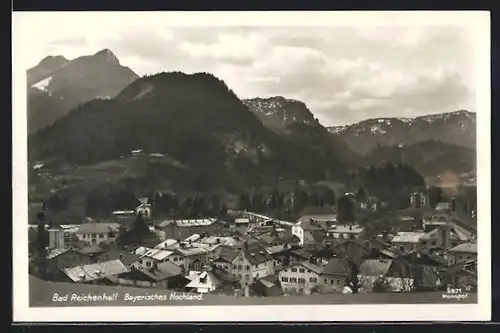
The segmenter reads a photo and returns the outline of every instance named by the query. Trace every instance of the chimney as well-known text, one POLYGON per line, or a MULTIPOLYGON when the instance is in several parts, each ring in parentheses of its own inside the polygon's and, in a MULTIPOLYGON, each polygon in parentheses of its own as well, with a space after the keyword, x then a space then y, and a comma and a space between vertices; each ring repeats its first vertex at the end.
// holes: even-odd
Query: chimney
POLYGON ((456 199, 453 197, 451 201, 451 210, 454 212, 456 209, 456 199))
POLYGON ((353 228, 353 226, 351 224, 349 227, 349 230, 352 230, 353 228))

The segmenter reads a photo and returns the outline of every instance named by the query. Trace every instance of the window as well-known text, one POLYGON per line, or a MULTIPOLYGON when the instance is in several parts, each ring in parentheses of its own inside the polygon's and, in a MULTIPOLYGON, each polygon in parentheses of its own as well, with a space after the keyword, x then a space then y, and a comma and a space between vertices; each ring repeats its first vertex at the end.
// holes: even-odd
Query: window
POLYGON ((324 284, 327 284, 328 282, 328 280, 326 279, 324 279, 324 284))
POLYGON ((301 273, 305 273, 305 269, 304 268, 300 268, 299 271, 301 273))
POLYGON ((467 256, 466 258, 467 260, 471 259, 471 256, 467 256))
POLYGON ((292 273, 293 272, 297 272, 297 268, 291 268, 292 273))
POLYGON ((281 280, 283 282, 288 282, 289 281, 288 277, 282 277, 281 280))
POLYGON ((232 268, 235 269, 238 267, 235 265, 233 265, 232 268))
POLYGON ((311 278, 308 280, 312 283, 317 283, 317 278, 311 278))
POLYGON ((334 280, 332 280, 334 279, 330 280, 330 284, 334 284, 334 280))
POLYGON ((337 279, 336 282, 339 286, 341 282, 341 280, 339 279, 337 279))
POLYGON ((250 266, 248 265, 246 265, 245 268, 247 271, 250 270, 250 266))
POLYGON ((259 278, 259 274, 257 273, 256 272, 255 278, 259 279, 257 278, 259 278))
POLYGON ((245 280, 249 281, 248 280, 250 279, 249 275, 245 275, 245 280))
POLYGON ((462 260, 462 256, 457 256, 458 261, 459 260, 462 260))
POLYGON ((431 243, 434 247, 436 245, 436 241, 432 241, 431 243))
POLYGON ((175 262, 179 260, 179 258, 178 257, 174 257, 173 260, 174 262, 175 260, 175 262))
POLYGON ((150 267, 151 266, 151 262, 148 261, 146 264, 147 267, 150 267))
POLYGON ((303 278, 298 278, 298 282, 301 283, 305 283, 305 279, 303 278))
POLYGON ((295 278, 290 278, 290 282, 297 282, 297 279, 295 278))
POLYGON ((238 265, 238 269, 241 270, 242 269, 242 265, 238 265))
POLYGON ((139 264, 143 264, 143 260, 141 258, 139 261, 139 264))

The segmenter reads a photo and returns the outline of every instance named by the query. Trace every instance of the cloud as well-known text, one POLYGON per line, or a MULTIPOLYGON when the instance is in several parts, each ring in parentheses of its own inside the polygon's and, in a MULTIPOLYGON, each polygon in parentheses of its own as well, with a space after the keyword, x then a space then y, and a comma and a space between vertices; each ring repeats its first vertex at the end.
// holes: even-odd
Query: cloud
POLYGON ((355 122, 368 118, 390 116, 416 116, 436 112, 451 111, 456 108, 466 108, 474 103, 474 90, 471 84, 474 75, 469 42, 463 29, 457 26, 418 27, 386 26, 363 28, 347 27, 176 27, 163 24, 160 19, 129 24, 116 20, 93 19, 89 16, 86 23, 83 19, 73 22, 68 19, 58 24, 42 24, 44 20, 35 22, 40 31, 33 30, 33 51, 31 55, 34 65, 49 54, 60 54, 69 58, 94 53, 99 49, 110 48, 117 56, 123 65, 128 66, 141 75, 165 71, 210 72, 224 80, 241 98, 278 95, 302 100, 324 125, 338 125, 355 122), (91 24, 95 29, 86 29, 91 24))

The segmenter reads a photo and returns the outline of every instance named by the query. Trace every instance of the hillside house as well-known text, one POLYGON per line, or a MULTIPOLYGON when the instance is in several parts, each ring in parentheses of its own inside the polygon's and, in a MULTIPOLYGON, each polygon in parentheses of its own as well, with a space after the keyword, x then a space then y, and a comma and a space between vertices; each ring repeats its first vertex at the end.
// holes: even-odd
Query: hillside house
POLYGON ((98 244, 112 240, 116 238, 118 234, 118 230, 120 226, 118 223, 93 223, 85 223, 80 226, 77 233, 78 240, 85 243, 90 244, 98 244))
POLYGON ((109 261, 102 262, 86 265, 80 265, 69 268, 64 268, 63 271, 69 281, 77 283, 106 284, 106 285, 115 284, 119 275, 130 271, 130 269, 123 264, 120 260, 111 260, 109 261))
POLYGON ((145 218, 150 218, 151 216, 151 204, 145 203, 141 203, 140 205, 135 208, 135 214, 139 215, 140 214, 145 218))
POLYGON ((453 265, 472 260, 477 260, 477 242, 467 242, 452 248, 447 251, 447 257, 450 263, 453 265))
POLYGON ((415 192, 410 194, 410 207, 419 209, 420 208, 424 209, 428 207, 429 203, 429 198, 426 194, 419 192, 415 192))
POLYGON ((123 285, 130 286, 165 289, 172 289, 184 287, 190 281, 183 277, 182 269, 178 266, 168 261, 160 263, 155 262, 152 267, 147 269, 143 268, 133 269, 118 276, 118 284, 123 285))

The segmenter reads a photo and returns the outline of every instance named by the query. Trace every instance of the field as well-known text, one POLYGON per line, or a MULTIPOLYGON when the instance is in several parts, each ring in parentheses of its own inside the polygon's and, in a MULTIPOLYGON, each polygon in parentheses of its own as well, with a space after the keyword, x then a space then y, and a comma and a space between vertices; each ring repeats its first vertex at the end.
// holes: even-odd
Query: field
MULTIPOLYGON (((55 221, 61 220, 66 223, 80 221, 84 213, 84 204, 87 193, 96 188, 104 186, 108 188, 135 186, 140 187, 148 174, 151 164, 164 165, 168 168, 181 168, 185 167, 167 157, 161 158, 142 157, 126 157, 87 166, 59 165, 53 162, 46 164, 42 170, 32 171, 30 176, 29 197, 32 204, 46 199, 55 193, 64 198, 69 198, 69 207, 51 218, 55 221)), ((163 187, 167 185, 158 180, 157 184, 163 187)), ((34 205, 32 209, 38 211, 38 206, 34 205)), ((34 216, 35 211, 30 211, 30 216, 34 216)))
POLYGON ((170 295, 169 291, 157 289, 149 289, 122 287, 115 287, 52 282, 46 282, 30 276, 29 287, 30 307, 107 306, 165 306, 172 305, 176 306, 183 305, 273 305, 300 304, 304 305, 311 304, 401 304, 458 303, 477 303, 477 294, 469 294, 468 298, 460 300, 442 299, 442 292, 408 293, 379 293, 342 295, 344 294, 308 296, 255 297, 244 297, 213 295, 204 295, 202 300, 171 300, 141 301, 133 302, 124 300, 125 293, 134 296, 150 295, 155 293, 159 295, 170 295), (60 296, 69 294, 71 299, 71 294, 88 294, 97 295, 118 293, 118 301, 84 302, 53 302, 52 298, 55 292, 60 296))

